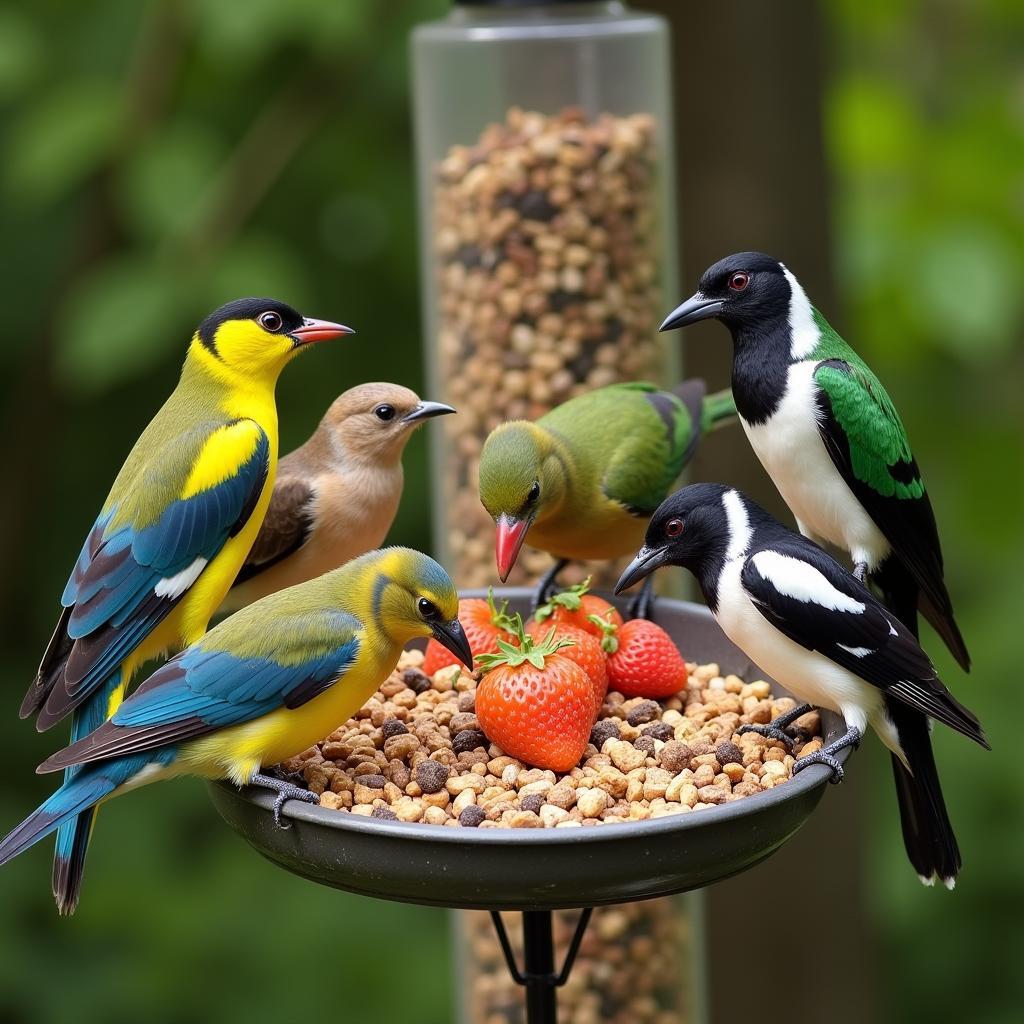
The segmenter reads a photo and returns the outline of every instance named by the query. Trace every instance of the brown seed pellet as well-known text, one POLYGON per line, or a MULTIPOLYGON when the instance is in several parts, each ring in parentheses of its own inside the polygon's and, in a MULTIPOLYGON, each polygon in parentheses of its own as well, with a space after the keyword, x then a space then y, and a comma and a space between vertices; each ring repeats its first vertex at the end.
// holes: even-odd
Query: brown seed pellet
POLYGON ((474 692, 478 680, 466 672, 459 677, 469 688, 458 695, 434 687, 451 673, 443 669, 432 679, 420 672, 421 652, 405 652, 399 668, 357 714, 318 744, 282 765, 302 778, 311 791, 322 795, 321 804, 341 813, 369 813, 369 808, 391 810, 401 821, 446 824, 557 828, 584 824, 605 825, 697 811, 786 783, 797 757, 821 747, 819 736, 797 738, 792 753, 780 742, 737 731, 764 702, 772 704, 768 683, 735 684, 756 699, 749 712, 728 712, 717 665, 691 665, 687 685, 677 696, 661 701, 626 699, 614 691, 608 694, 581 765, 565 775, 542 771, 509 756, 488 741, 471 712, 458 710, 462 698, 474 692), (409 684, 421 675, 428 685, 413 694, 409 684), (391 721, 404 724, 405 734, 386 727, 391 721))
MULTIPOLYGON (((655 119, 647 113, 620 116, 604 113, 590 119, 576 108, 549 115, 512 108, 502 122, 489 125, 472 145, 454 145, 437 165, 432 200, 432 245, 437 259, 437 364, 449 391, 443 397, 459 408, 459 422, 442 424, 449 445, 442 482, 454 574, 465 586, 484 586, 493 580, 492 525, 477 497, 478 457, 487 433, 507 419, 535 419, 572 396, 623 380, 660 378, 665 350, 656 330, 662 305, 659 289, 659 234, 664 222, 657 207, 656 168, 658 140, 655 119)), ((551 565, 549 555, 526 548, 520 556, 511 582, 533 580, 551 565)), ((570 581, 585 570, 573 565, 562 577, 570 581)), ((615 579, 611 566, 598 570, 601 579, 615 579)))

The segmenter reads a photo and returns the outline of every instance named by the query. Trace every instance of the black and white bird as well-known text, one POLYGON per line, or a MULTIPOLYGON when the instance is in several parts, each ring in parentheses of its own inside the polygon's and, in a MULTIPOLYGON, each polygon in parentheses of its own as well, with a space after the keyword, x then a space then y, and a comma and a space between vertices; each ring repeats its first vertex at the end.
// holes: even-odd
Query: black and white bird
MULTIPOLYGON (((702 483, 684 487, 665 500, 651 518, 643 547, 617 583, 616 593, 628 588, 665 564, 680 565, 694 573, 710 608, 726 635, 763 670, 802 700, 841 713, 847 726, 846 734, 796 762, 795 772, 817 762, 830 766, 837 782, 843 773, 835 753, 858 743, 869 724, 892 752, 904 840, 909 858, 925 885, 939 879, 952 889, 962 861, 945 806, 931 747, 929 718, 940 722, 989 748, 976 717, 949 693, 911 631, 860 582, 814 542, 790 530, 739 491, 719 484, 702 483)), ((810 709, 805 704, 766 726, 745 727, 786 741, 782 728, 810 709)))
POLYGON ((697 292, 668 316, 660 329, 668 330, 710 318, 721 319, 732 335, 734 350, 732 389, 740 419, 753 449, 796 518, 801 533, 850 553, 858 579, 875 581, 886 603, 916 635, 918 609, 929 620, 965 671, 971 660, 955 620, 944 578, 943 560, 934 514, 900 417, 878 378, 813 306, 796 278, 784 264, 762 253, 744 252, 723 259, 704 272, 697 292))

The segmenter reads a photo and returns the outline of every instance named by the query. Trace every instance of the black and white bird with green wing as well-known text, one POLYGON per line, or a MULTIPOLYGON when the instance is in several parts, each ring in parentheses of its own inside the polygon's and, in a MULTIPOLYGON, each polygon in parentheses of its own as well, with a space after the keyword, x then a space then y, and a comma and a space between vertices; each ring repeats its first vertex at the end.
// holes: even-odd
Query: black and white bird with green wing
POLYGON ((890 398, 873 372, 812 306, 799 282, 785 265, 763 253, 744 252, 723 259, 704 272, 697 292, 664 320, 663 331, 711 318, 720 319, 730 330, 734 347, 732 389, 739 415, 752 447, 796 518, 801 533, 849 552, 859 580, 873 579, 887 604, 916 635, 918 610, 929 620, 965 671, 970 667, 969 655, 956 623, 944 579, 943 560, 933 511, 901 420, 890 398))
MULTIPOLYGON (((726 635, 761 668, 803 701, 841 713, 848 729, 842 737, 796 762, 794 772, 818 762, 830 766, 837 782, 843 772, 834 755, 846 746, 858 744, 869 724, 892 752, 906 851, 921 880, 931 885, 938 877, 951 889, 962 861, 947 813, 931 748, 929 718, 939 721, 987 748, 987 743, 976 717, 949 693, 911 631, 860 582, 813 542, 789 529, 737 490, 718 484, 694 484, 675 492, 653 513, 643 547, 617 583, 616 593, 633 585, 662 565, 681 565, 694 573, 710 608, 726 635)), ((778 719, 771 727, 748 727, 784 738, 778 719)), ((789 721, 810 709, 806 705, 784 717, 789 721)))

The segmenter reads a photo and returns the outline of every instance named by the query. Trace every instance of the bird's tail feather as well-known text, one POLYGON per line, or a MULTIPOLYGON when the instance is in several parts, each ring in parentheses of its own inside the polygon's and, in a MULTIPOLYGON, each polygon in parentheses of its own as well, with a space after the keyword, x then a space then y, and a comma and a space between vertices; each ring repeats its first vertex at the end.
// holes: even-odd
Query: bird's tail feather
POLYGON ((946 809, 931 745, 929 721, 925 715, 894 703, 888 707, 910 770, 893 754, 893 766, 905 848, 909 859, 924 884, 932 886, 937 878, 951 890, 961 867, 961 855, 946 809))
POLYGON ((970 670, 971 664, 970 656, 959 628, 953 616, 952 608, 948 600, 948 594, 943 608, 935 602, 923 590, 919 597, 919 607, 921 612, 939 635, 960 666, 965 672, 970 670))
POLYGON ((918 635, 917 616, 919 610, 933 627, 964 671, 969 671, 971 662, 969 653, 955 620, 948 593, 941 587, 941 593, 930 593, 922 590, 914 576, 903 562, 896 555, 891 555, 872 576, 880 590, 883 601, 914 634, 918 635))
POLYGON ((6 863, 77 816, 93 807, 138 772, 145 762, 137 756, 130 756, 112 761, 87 766, 73 778, 65 783, 34 812, 0 841, 0 865, 6 863))
POLYGON ((736 420, 738 416, 731 388, 727 388, 705 396, 703 401, 701 415, 702 431, 707 433, 736 420))
POLYGON ((689 414, 691 427, 688 443, 681 463, 684 467, 693 456, 698 446, 704 430, 702 420, 702 407, 707 385, 702 378, 691 378, 682 382, 673 389, 673 394, 682 401, 689 414))
MULTIPOLYGON (((96 808, 90 808, 59 827, 56 840, 52 876, 52 889, 58 912, 65 917, 73 914, 79 901, 86 857, 96 813, 96 808)), ((91 699, 72 714, 71 743, 79 740, 97 728, 115 711, 123 696, 122 673, 119 669, 91 699)), ((77 766, 65 769, 65 784, 70 783, 82 769, 77 766)))
POLYGON ((37 673, 24 698, 19 711, 20 718, 25 719, 39 711, 56 684, 62 677, 74 642, 66 631, 72 609, 64 608, 41 661, 37 673))

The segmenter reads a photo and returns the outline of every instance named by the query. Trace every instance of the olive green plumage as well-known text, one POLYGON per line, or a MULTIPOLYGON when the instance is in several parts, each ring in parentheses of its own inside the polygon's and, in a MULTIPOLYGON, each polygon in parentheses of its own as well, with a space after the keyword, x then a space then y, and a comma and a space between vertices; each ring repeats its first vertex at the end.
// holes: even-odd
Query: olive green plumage
POLYGON ((561 559, 609 559, 630 553, 642 540, 646 521, 670 490, 695 449, 702 433, 736 416, 729 392, 705 397, 703 381, 687 381, 676 391, 664 391, 648 383, 616 384, 573 398, 534 422, 516 421, 499 426, 487 439, 482 452, 479 473, 479 491, 482 504, 497 523, 527 524, 529 543, 561 559))

